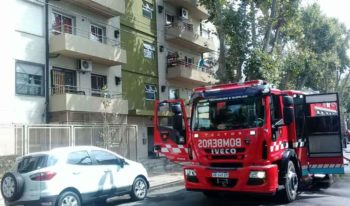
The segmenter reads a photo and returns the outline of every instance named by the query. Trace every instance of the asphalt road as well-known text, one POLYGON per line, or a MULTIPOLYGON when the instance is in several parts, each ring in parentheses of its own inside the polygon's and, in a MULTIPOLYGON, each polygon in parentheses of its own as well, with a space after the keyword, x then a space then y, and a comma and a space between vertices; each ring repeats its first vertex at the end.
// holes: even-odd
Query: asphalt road
MULTIPOLYGON (((214 199, 207 199, 202 193, 186 191, 183 186, 174 186, 172 187, 153 192, 148 195, 148 198, 143 201, 137 202, 132 202, 128 199, 122 198, 113 203, 113 205, 124 206, 137 206, 141 205, 154 206, 197 206, 210 206, 233 205, 255 206, 266 205, 282 205, 277 198, 269 197, 263 197, 247 195, 235 195, 225 196, 214 199)), ((298 197, 297 200, 292 203, 288 204, 288 206, 338 206, 349 205, 350 199, 350 176, 344 176, 339 179, 328 189, 320 189, 316 188, 301 192, 298 197)))

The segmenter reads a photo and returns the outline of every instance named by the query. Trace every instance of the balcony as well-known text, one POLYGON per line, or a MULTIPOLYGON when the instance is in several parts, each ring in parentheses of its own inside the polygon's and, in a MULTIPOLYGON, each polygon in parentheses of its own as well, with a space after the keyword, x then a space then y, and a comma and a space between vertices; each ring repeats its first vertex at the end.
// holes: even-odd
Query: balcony
POLYGON ((214 41, 210 38, 206 38, 202 36, 201 36, 193 31, 193 25, 182 22, 176 22, 174 23, 166 26, 165 32, 166 34, 166 40, 172 43, 188 49, 196 51, 202 53, 213 51, 215 50, 214 41))
POLYGON ((170 80, 174 80, 187 83, 193 84, 196 86, 200 86, 213 84, 217 82, 212 73, 211 75, 209 69, 199 68, 198 69, 197 65, 185 63, 183 60, 176 60, 178 61, 169 62, 168 60, 167 78, 170 80))
POLYGON ((64 56, 81 59, 86 59, 91 60, 95 62, 111 66, 124 64, 127 62, 126 51, 120 48, 119 46, 115 46, 90 39, 83 36, 79 36, 68 33, 60 33, 51 36, 50 43, 50 54, 60 54, 64 56))
POLYGON ((92 11, 103 15, 109 18, 116 16, 119 16, 125 14, 125 0, 64 0, 68 2, 76 4, 92 11))
POLYGON ((189 12, 189 15, 194 18, 201 19, 203 20, 208 18, 209 16, 207 9, 203 6, 199 5, 199 1, 197 0, 164 0, 164 2, 168 2, 168 3, 177 7, 182 7, 186 8, 189 12))
POLYGON ((52 88, 51 89, 50 103, 49 108, 50 112, 72 111, 79 112, 104 113, 104 112, 112 114, 128 114, 128 101, 122 99, 121 94, 110 92, 104 92, 99 90, 95 90, 80 88, 73 86, 69 86, 59 85, 52 88))

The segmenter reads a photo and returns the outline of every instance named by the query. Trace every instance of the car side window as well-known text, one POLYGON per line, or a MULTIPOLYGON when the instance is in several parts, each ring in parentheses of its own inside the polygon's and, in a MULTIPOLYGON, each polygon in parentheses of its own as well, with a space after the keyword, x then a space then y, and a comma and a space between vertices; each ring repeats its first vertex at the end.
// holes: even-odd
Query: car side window
POLYGON ((68 165, 69 164, 76 165, 91 165, 92 163, 92 161, 87 151, 75 151, 77 152, 73 152, 69 153, 67 160, 68 165))
POLYGON ((92 150, 91 153, 95 158, 97 163, 100 165, 112 165, 119 164, 120 160, 119 158, 112 154, 108 152, 96 150, 92 150))

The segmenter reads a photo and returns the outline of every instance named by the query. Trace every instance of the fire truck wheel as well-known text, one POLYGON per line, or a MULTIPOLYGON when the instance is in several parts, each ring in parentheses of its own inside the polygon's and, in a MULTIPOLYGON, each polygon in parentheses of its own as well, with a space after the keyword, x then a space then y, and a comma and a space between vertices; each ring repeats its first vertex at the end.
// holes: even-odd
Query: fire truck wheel
POLYGON ((297 195, 298 185, 299 182, 294 163, 290 160, 288 162, 288 166, 287 171, 285 175, 284 189, 281 191, 280 192, 280 196, 283 202, 289 203, 295 200, 297 195))

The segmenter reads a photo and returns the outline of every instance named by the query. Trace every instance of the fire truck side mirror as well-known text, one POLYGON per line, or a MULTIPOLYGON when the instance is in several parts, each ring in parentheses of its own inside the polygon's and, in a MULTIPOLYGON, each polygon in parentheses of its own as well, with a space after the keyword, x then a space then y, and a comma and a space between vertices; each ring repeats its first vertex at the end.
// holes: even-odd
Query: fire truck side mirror
POLYGON ((294 102, 292 97, 290 96, 283 96, 283 103, 284 107, 290 107, 294 105, 294 102))

